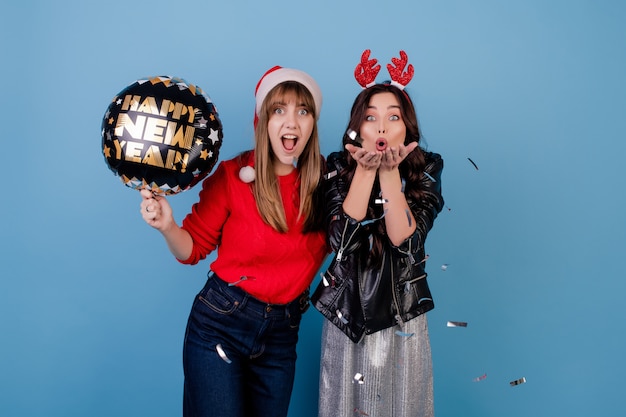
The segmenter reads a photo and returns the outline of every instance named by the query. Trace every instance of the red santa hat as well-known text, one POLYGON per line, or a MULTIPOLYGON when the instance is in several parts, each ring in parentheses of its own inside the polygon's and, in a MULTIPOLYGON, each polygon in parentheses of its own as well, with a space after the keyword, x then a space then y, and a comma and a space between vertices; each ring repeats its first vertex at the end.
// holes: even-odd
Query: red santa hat
POLYGON ((304 72, 296 69, 286 68, 275 66, 267 71, 262 77, 257 84, 255 92, 256 104, 255 110, 254 125, 256 127, 260 110, 263 102, 270 90, 279 84, 286 81, 294 81, 299 83, 306 87, 311 94, 314 100, 316 118, 319 118, 322 105, 322 93, 317 83, 311 76, 304 72))

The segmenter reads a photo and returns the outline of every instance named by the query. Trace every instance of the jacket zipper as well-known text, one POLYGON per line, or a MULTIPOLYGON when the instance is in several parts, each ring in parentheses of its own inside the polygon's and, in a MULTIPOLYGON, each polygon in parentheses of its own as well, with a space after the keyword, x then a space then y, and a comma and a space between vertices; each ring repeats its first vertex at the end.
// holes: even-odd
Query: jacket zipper
POLYGON ((410 261, 412 265, 415 264, 416 261, 412 253, 412 239, 409 239, 408 244, 408 249, 407 253, 410 261))
MULTIPOLYGON (((345 241, 345 235, 347 231, 348 225, 348 221, 346 221, 344 227, 344 231, 343 229, 342 236, 340 246, 337 252, 337 256, 336 257, 337 261, 341 262, 343 257, 343 251, 345 250, 345 246, 347 246, 348 245, 344 245, 345 241)), ((350 236, 348 240, 348 242, 350 241, 360 226, 358 223, 356 227, 350 236)))
MULTIPOLYGON (((394 280, 394 267, 393 262, 390 262, 390 277, 393 300, 393 301, 397 312, 395 317, 397 321, 399 324, 403 324, 403 321, 401 315, 398 299, 397 300, 396 288, 394 280)), ((386 255, 384 251, 383 254, 383 266, 384 264, 386 255)))

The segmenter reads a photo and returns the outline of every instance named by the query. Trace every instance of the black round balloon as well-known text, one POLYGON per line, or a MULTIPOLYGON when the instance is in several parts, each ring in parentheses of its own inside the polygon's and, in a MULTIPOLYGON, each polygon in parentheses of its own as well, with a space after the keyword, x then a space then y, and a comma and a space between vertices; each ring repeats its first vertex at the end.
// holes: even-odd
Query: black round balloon
POLYGON ((138 80, 121 91, 109 105, 102 121, 102 149, 107 165, 122 181, 126 186, 136 189, 149 189, 157 194, 170 195, 189 189, 206 177, 217 162, 223 137, 222 126, 214 103, 202 89, 180 78, 165 76, 157 76, 138 80))

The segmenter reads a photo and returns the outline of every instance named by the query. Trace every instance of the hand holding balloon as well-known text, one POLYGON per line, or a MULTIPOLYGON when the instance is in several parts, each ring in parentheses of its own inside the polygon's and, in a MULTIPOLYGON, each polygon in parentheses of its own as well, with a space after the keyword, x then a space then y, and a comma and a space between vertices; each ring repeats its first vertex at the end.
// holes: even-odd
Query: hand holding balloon
POLYGON ((142 201, 140 205, 141 215, 148 224, 162 233, 170 250, 175 257, 180 260, 185 260, 190 257, 193 249, 193 241, 190 234, 184 229, 178 226, 175 222, 170 204, 165 197, 158 195, 147 189, 140 190, 142 201))
POLYGON ((163 233, 174 225, 176 225, 173 217, 173 213, 170 205, 166 198, 162 196, 155 195, 150 191, 146 189, 142 189, 140 192, 142 197, 142 201, 140 205, 140 211, 142 216, 146 223, 163 233))

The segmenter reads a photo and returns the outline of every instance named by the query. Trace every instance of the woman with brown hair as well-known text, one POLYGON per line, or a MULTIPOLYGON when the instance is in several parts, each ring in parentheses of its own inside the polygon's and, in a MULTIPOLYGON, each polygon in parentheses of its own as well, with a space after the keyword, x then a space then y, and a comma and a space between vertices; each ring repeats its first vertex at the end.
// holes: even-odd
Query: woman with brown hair
POLYGON ((352 107, 347 131, 343 138, 343 151, 328 156, 328 180, 325 184, 326 221, 329 241, 335 256, 312 297, 313 304, 327 319, 323 324, 319 411, 319 417, 358 415, 394 417, 433 416, 433 394, 430 344, 425 313, 435 307, 426 279, 424 242, 444 202, 441 191, 442 157, 423 149, 415 108, 404 88, 414 73, 404 51, 387 66, 393 81, 376 84, 374 80, 380 68, 366 50, 354 74, 364 89, 356 98, 352 107))

